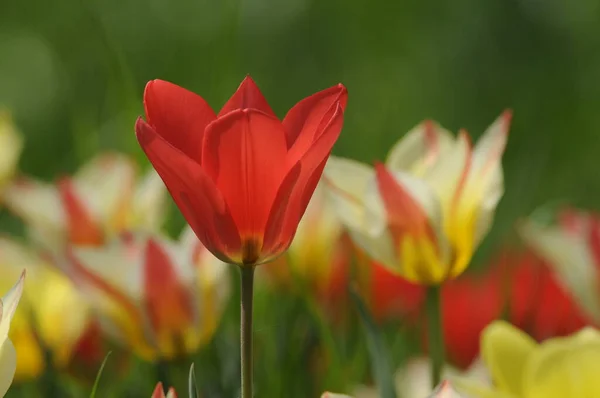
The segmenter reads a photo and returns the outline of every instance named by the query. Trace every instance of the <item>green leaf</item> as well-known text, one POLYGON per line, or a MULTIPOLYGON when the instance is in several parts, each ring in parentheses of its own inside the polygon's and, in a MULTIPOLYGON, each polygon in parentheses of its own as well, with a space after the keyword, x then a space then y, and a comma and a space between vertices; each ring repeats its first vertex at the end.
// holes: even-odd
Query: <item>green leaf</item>
POLYGON ((109 351, 106 355, 101 365, 96 377, 90 396, 90 398, 95 398, 96 393, 102 373, 109 357, 112 352, 113 351, 109 351))
POLYGON ((188 384, 189 398, 196 398, 199 396, 197 388, 195 372, 194 367, 194 363, 192 363, 190 367, 188 380, 188 384))
POLYGON ((361 297, 352 287, 350 291, 351 296, 356 305, 363 328, 365 332, 367 345, 371 362, 371 369, 378 389, 380 393, 381 398, 396 398, 395 386, 394 382, 393 373, 388 355, 389 350, 386 349, 384 340, 361 297))

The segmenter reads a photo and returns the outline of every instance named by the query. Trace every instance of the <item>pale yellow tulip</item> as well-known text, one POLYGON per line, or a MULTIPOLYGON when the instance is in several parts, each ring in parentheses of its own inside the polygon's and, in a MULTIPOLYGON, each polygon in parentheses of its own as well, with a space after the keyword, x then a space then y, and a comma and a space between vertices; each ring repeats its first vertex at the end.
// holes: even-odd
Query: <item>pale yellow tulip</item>
POLYGON ((11 341, 8 336, 13 318, 23 291, 23 285, 25 274, 23 271, 16 284, 4 295, 0 301, 0 397, 4 396, 12 383, 17 365, 17 353, 11 341))

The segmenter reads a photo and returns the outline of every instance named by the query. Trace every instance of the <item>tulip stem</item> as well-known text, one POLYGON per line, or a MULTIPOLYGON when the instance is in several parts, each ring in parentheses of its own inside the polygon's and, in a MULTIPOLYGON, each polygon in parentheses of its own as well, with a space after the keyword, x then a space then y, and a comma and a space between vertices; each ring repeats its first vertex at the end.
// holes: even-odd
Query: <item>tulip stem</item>
POLYGON ((254 265, 244 265, 240 267, 241 271, 241 337, 240 341, 241 357, 241 398, 252 398, 253 394, 252 375, 253 371, 252 346, 253 291, 254 277, 254 265))
POLYGON ((431 378, 432 388, 435 388, 441 381, 442 368, 445 361, 445 352, 441 316, 441 298, 440 296, 441 286, 431 286, 427 288, 426 299, 426 310, 429 345, 429 352, 431 364, 431 378))

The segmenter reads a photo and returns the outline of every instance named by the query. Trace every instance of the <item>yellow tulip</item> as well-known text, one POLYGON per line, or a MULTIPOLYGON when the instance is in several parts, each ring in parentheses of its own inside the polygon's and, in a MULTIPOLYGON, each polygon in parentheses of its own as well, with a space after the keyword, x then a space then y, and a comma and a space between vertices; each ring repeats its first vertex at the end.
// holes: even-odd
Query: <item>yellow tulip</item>
POLYGON ((458 379, 454 381, 476 398, 596 398, 600 396, 600 378, 598 378, 598 365, 600 361, 600 332, 591 328, 586 328, 570 336, 549 339, 538 345, 533 339, 515 327, 503 321, 496 321, 488 326, 482 336, 481 345, 482 357, 493 381, 492 386, 474 382, 469 379, 458 379))
POLYGON ((23 272, 15 285, 4 295, 0 301, 0 397, 4 396, 12 383, 17 365, 17 354, 14 346, 8 336, 10 328, 15 312, 23 291, 23 284, 25 273, 23 272))
POLYGON ((62 178, 55 184, 50 184, 25 177, 20 178, 9 185, 4 194, 5 202, 10 209, 25 221, 37 242, 56 254, 61 254, 67 243, 78 245, 98 245, 124 230, 134 229, 153 230, 159 227, 163 220, 166 191, 162 182, 155 172, 151 171, 140 179, 136 179, 136 167, 132 159, 118 153, 104 153, 94 158, 80 169, 74 176, 62 178))
POLYGON ((99 247, 75 247, 72 251, 72 258, 66 271, 100 317, 102 327, 107 334, 145 359, 152 360, 159 358, 170 359, 192 353, 211 339, 217 327, 229 294, 228 266, 209 254, 188 227, 178 243, 157 235, 126 234, 99 247))
POLYGON ((0 240, 0 271, 4 281, 16 278, 24 268, 28 272, 28 285, 21 301, 21 309, 13 319, 10 337, 18 352, 15 379, 19 381, 33 378, 40 375, 44 369, 44 348, 51 352, 55 367, 62 368, 67 366, 79 340, 90 325, 91 318, 88 307, 67 278, 46 263, 35 253, 19 243, 3 236, 0 240), (40 340, 45 347, 40 347, 40 340))
POLYGON ((16 129, 8 112, 0 109, 0 192, 3 191, 15 173, 22 150, 23 146, 23 140, 20 134, 16 129))
POLYGON ((507 111, 489 127, 473 149, 467 134, 463 131, 456 138, 434 122, 427 121, 414 128, 393 147, 385 164, 376 164, 375 169, 354 160, 331 157, 325 169, 325 178, 333 205, 355 243, 375 259, 412 282, 428 285, 435 285, 460 275, 468 265, 475 250, 491 226, 496 207, 503 193, 503 178, 501 159, 506 143, 511 114, 507 111))
POLYGON ((600 322, 600 250, 600 219, 597 215, 573 210, 563 210, 558 215, 559 222, 552 224, 541 223, 531 219, 521 223, 520 232, 525 241, 540 255, 546 259, 549 265, 581 307, 595 322, 600 322))

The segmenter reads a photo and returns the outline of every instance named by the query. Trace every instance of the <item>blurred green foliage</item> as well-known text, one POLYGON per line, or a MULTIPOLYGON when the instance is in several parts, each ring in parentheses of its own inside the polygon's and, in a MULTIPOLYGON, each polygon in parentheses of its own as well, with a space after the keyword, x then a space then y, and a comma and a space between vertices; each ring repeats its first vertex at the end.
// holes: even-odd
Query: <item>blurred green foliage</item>
MULTIPOLYGON (((247 73, 253 76, 278 115, 282 116, 297 100, 341 81, 347 86, 350 94, 344 130, 334 152, 368 162, 383 158, 392 144, 422 119, 432 118, 454 131, 465 127, 476 137, 507 107, 515 111, 505 162, 506 192, 497 215, 497 222, 483 250, 510 232, 513 222, 547 201, 559 200, 590 208, 600 208, 600 179, 597 172, 600 142, 600 3, 595 0, 562 1, 556 0, 457 0, 453 1, 267 0, 114 0, 0 1, 0 104, 12 110, 27 143, 20 166, 25 172, 48 179, 70 172, 100 149, 116 149, 135 155, 146 168, 147 163, 135 140, 133 129, 135 118, 143 113, 142 94, 146 81, 159 77, 201 94, 216 109, 222 105, 247 73)), ((301 356, 310 342, 303 331, 301 342, 294 342, 296 328, 318 331, 316 325, 293 324, 304 321, 286 318, 286 307, 303 303, 279 301, 278 308, 258 310, 256 338, 260 349, 261 335, 266 334, 270 346, 269 328, 291 328, 276 335, 287 338, 262 354, 301 356)), ((220 376, 220 386, 237 381, 237 332, 228 322, 204 356, 220 356, 211 351, 225 350, 233 360, 219 368, 220 374, 197 366, 199 384, 220 376)), ((278 380, 280 373, 293 376, 303 369, 261 369, 262 358, 258 357, 257 386, 284 393, 289 388, 307 388, 302 377, 278 380)), ((360 364, 350 373, 363 374, 367 369, 360 364)), ((183 222, 174 210, 175 226, 183 222)))

